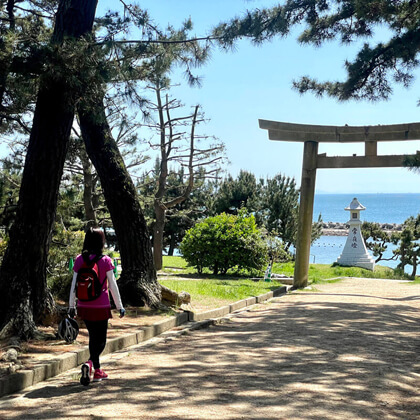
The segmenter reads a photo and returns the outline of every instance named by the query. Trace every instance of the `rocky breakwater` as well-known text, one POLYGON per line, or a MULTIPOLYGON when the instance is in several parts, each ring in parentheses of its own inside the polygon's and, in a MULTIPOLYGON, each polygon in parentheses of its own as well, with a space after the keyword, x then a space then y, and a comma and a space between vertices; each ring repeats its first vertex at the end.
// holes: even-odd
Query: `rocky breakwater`
MULTIPOLYGON (((322 235, 329 236, 347 236, 348 234, 349 225, 347 223, 329 222, 324 222, 322 228, 322 235)), ((402 224, 395 224, 385 223, 383 224, 379 224, 382 230, 390 233, 397 232, 402 230, 402 224)))

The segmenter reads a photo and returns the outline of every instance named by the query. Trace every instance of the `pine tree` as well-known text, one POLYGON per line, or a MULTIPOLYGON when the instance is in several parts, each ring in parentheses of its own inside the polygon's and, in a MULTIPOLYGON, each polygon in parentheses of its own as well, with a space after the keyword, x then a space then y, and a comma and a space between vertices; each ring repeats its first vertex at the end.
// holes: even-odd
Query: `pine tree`
POLYGON ((120 278, 119 288, 122 296, 126 302, 135 305, 142 305, 147 304, 152 307, 156 307, 159 303, 161 297, 160 288, 157 282, 151 251, 150 237, 148 232, 146 222, 137 195, 136 189, 130 177, 106 119, 104 104, 99 101, 95 107, 90 104, 85 108, 81 105, 78 110, 80 125, 87 152, 99 175, 105 198, 117 237, 122 260, 123 269, 120 278), (129 220, 130 229, 126 228, 129 220))
POLYGON ((198 105, 194 107, 191 113, 186 114, 180 111, 184 108, 180 101, 170 98, 167 92, 169 87, 164 78, 160 79, 155 78, 155 84, 151 87, 156 95, 156 102, 153 107, 158 117, 156 123, 151 126, 157 132, 157 141, 152 143, 152 147, 159 150, 159 164, 156 175, 156 189, 154 195, 153 253, 155 270, 160 270, 162 266, 163 241, 165 225, 165 216, 168 209, 174 208, 188 199, 193 190, 197 176, 204 177, 210 176, 217 171, 222 160, 224 147, 222 143, 210 143, 212 137, 198 134, 198 125, 205 121, 198 105), (181 167, 185 176, 182 187, 178 189, 178 195, 169 197, 167 193, 168 187, 168 179, 171 171, 169 165, 181 167))
POLYGON ((417 267, 420 255, 420 215, 415 218, 412 216, 405 221, 402 227, 402 231, 398 233, 394 233, 392 237, 394 244, 398 244, 397 249, 393 250, 394 255, 399 257, 400 261, 397 267, 404 271, 407 264, 408 265, 412 265, 412 271, 411 276, 414 280, 417 272, 417 267))
POLYGON ((77 97, 83 96, 84 84, 75 85, 75 79, 68 75, 77 75, 83 72, 84 66, 68 69, 81 57, 86 56, 86 45, 83 41, 91 32, 97 4, 97 0, 63 0, 59 2, 53 34, 49 45, 54 58, 62 66, 48 69, 41 77, 31 133, 26 157, 15 222, 10 232, 9 245, 4 256, 0 274, 0 326, 3 336, 14 334, 24 338, 31 338, 36 333, 36 323, 44 316, 53 311, 53 301, 46 284, 46 269, 49 241, 55 217, 57 198, 72 125, 77 97))
POLYGON ((365 242, 367 248, 373 252, 373 255, 376 257, 375 264, 384 259, 383 256, 387 249, 387 244, 391 242, 391 239, 389 234, 380 228, 380 226, 378 223, 368 222, 363 222, 362 227, 362 235, 365 242))
MULTIPOLYGON (((17 332, 22 338, 30 338, 35 332, 35 324, 46 314, 53 310, 53 303, 45 284, 46 257, 56 210, 57 197, 76 101, 79 100, 79 112, 84 120, 84 130, 90 137, 86 142, 95 138, 97 142, 109 138, 109 126, 103 119, 103 93, 108 83, 114 83, 116 91, 132 100, 142 103, 136 84, 150 72, 151 63, 158 54, 164 58, 161 62, 168 68, 177 60, 183 61, 191 83, 196 81, 191 69, 205 54, 196 41, 189 42, 186 36, 192 25, 188 20, 179 32, 170 27, 165 34, 150 23, 147 14, 135 6, 125 5, 126 18, 112 12, 97 21, 97 28, 101 30, 101 39, 83 36, 91 31, 97 2, 60 1, 56 12, 57 1, 29 2, 23 18, 15 19, 16 1, 1 2, 0 41, 0 119, 2 133, 10 133, 18 128, 24 133, 31 133, 25 164, 16 222, 11 231, 9 246, 3 261, 0 284, 3 302, 0 312, 0 326, 5 334, 17 332), (144 39, 133 41, 121 38, 131 24, 142 26, 144 39), (32 127, 25 118, 33 113, 35 98, 37 102, 32 127), (16 261, 24 261, 19 271, 13 269, 16 261), (53 34, 51 25, 45 24, 56 16, 53 34), (89 20, 90 27, 80 29, 89 20), (21 29, 17 23, 24 22, 21 29), (102 117, 95 121, 97 114, 102 117)), ((103 172, 104 168, 117 175, 119 190, 126 201, 135 201, 134 188, 126 188, 131 182, 114 141, 107 142, 109 154, 101 157, 96 149, 91 154, 92 159, 106 159, 111 156, 110 162, 97 161, 102 183, 116 188, 103 172)), ((139 235, 132 239, 139 245, 130 247, 133 253, 139 248, 146 249, 145 264, 135 267, 140 279, 150 278, 153 284, 145 286, 145 296, 152 296, 148 303, 159 301, 159 292, 147 254, 150 248, 141 210, 136 202, 131 208, 140 224, 139 235)), ((134 290, 133 264, 127 263, 127 290, 134 290)), ((117 205, 107 204, 115 210, 115 218, 119 216, 117 205)), ((130 230, 118 228, 121 237, 130 230)), ((115 199, 108 190, 108 203, 115 199)), ((128 253, 124 261, 131 261, 128 253)))
POLYGON ((240 208, 246 208, 251 212, 255 210, 256 202, 258 199, 259 192, 256 180, 255 175, 248 171, 241 170, 235 180, 229 173, 226 178, 222 181, 218 187, 213 205, 212 212, 215 215, 223 213, 238 215, 240 208))
POLYGON ((414 78, 414 73, 419 64, 418 57, 420 49, 420 5, 418 1, 406 0, 399 1, 391 0, 365 1, 357 0, 288 0, 284 4, 272 8, 260 9, 248 12, 245 17, 236 18, 217 26, 212 33, 225 48, 230 48, 237 39, 246 37, 252 39, 257 45, 279 36, 283 37, 289 35, 291 29, 297 26, 303 29, 298 39, 301 43, 319 46, 333 39, 339 40, 344 46, 360 39, 365 40, 378 33, 384 38, 380 41, 365 42, 353 61, 346 61, 347 78, 343 81, 330 81, 320 82, 307 75, 294 83, 294 87, 300 92, 310 91, 320 96, 325 94, 343 100, 355 99, 380 100, 389 98, 393 90, 393 82, 408 87, 414 78))

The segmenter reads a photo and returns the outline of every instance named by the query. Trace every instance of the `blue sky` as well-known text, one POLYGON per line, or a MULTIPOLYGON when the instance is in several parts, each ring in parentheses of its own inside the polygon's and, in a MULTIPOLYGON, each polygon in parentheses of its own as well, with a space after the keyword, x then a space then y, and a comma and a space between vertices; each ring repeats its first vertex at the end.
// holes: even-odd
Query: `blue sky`
MULTIPOLYGON (((258 128, 258 119, 308 124, 331 125, 364 125, 393 124, 420 121, 420 108, 416 106, 420 95, 420 82, 416 79, 409 90, 396 86, 390 101, 373 103, 356 101, 341 103, 329 98, 318 99, 311 94, 301 95, 292 89, 292 81, 307 74, 322 80, 341 80, 344 76, 344 61, 352 58, 357 50, 357 45, 350 47, 332 42, 320 48, 298 45, 295 33, 285 39, 278 39, 257 48, 246 41, 239 42, 235 52, 214 51, 208 64, 196 71, 203 79, 202 88, 190 88, 175 72, 173 81, 183 83, 172 92, 179 99, 187 105, 200 104, 210 120, 203 131, 221 139, 226 144, 228 157, 231 163, 226 169, 234 176, 242 169, 252 172, 258 177, 271 177, 278 173, 294 177, 300 185, 303 144, 297 143, 268 141, 267 131, 258 128)), ((144 0, 138 3, 150 12, 156 23, 163 27, 169 23, 176 27, 187 17, 192 17, 196 35, 205 36, 211 27, 236 15, 240 15, 247 9, 268 7, 279 3, 271 0, 144 0)), ((420 176, 401 168, 381 169, 354 169, 318 170, 316 186, 318 192, 340 193, 385 192, 399 192, 420 193, 420 176)), ((379 154, 392 154, 413 153, 420 149, 420 140, 400 143, 390 142, 379 143, 378 150, 379 154)), ((339 155, 363 154, 363 144, 320 146, 320 153, 339 155)), ((117 0, 99 0, 98 15, 108 8, 116 8, 117 0)))

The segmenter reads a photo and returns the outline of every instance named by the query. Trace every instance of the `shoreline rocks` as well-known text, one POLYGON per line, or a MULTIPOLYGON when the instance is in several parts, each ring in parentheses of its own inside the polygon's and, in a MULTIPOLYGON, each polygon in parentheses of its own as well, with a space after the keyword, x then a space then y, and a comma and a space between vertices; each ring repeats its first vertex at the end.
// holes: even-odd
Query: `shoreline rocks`
MULTIPOLYGON (((347 223, 331 222, 323 222, 322 231, 322 236, 347 236, 348 234, 349 225, 347 223)), ((396 224, 384 223, 380 225, 381 229, 387 232, 397 232, 402 230, 402 224, 396 224)))

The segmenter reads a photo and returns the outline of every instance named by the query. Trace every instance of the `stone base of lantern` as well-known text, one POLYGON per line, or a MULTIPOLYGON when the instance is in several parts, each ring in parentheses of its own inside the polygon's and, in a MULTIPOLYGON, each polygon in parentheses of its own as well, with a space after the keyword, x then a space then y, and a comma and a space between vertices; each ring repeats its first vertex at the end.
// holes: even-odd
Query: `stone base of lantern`
POLYGON ((375 263, 373 257, 368 254, 361 256, 356 256, 352 253, 351 255, 343 253, 337 260, 336 263, 341 266, 358 267, 374 271, 375 263))

